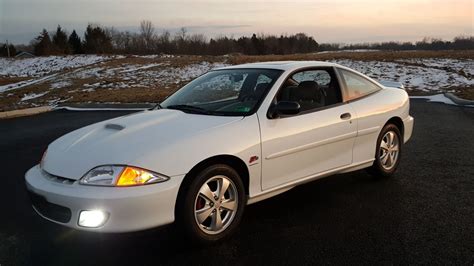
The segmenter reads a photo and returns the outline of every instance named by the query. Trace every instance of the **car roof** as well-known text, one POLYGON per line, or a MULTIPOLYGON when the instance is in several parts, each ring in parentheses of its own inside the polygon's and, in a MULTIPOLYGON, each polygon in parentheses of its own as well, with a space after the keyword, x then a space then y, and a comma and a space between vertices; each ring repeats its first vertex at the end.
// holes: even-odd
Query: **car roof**
POLYGON ((219 68, 219 70, 224 69, 228 69, 251 68, 274 69, 289 71, 296 70, 301 68, 310 67, 332 67, 336 66, 340 67, 340 65, 333 63, 322 61, 271 61, 269 62, 265 62, 249 63, 219 68))
POLYGON ((260 62, 243 64, 230 66, 219 68, 213 70, 234 69, 256 68, 267 69, 274 69, 286 71, 296 71, 303 68, 314 67, 337 67, 341 69, 347 70, 358 74, 378 85, 381 87, 385 87, 377 81, 353 69, 334 63, 323 61, 270 61, 268 62, 260 62))

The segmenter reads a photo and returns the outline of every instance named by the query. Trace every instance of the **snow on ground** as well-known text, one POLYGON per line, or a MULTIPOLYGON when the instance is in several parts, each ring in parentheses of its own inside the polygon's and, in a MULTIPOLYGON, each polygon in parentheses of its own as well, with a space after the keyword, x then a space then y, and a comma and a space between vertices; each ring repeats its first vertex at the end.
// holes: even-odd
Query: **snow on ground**
POLYGON ((315 53, 317 54, 336 53, 354 52, 355 53, 372 52, 376 52, 381 50, 373 49, 346 49, 346 50, 328 51, 323 51, 315 53))
POLYGON ((474 76, 474 60, 462 60, 446 58, 428 58, 422 59, 416 58, 418 59, 413 59, 395 60, 398 62, 406 63, 410 63, 422 65, 427 67, 431 67, 445 69, 451 69, 457 72, 462 71, 470 76, 474 76))
POLYGON ((159 58, 170 58, 179 57, 179 56, 167 54, 154 54, 150 55, 133 55, 133 57, 140 58, 154 59, 159 58))
MULTIPOLYGON (((19 77, 31 77, 32 79, 11 84, 0 86, 0 93, 29 86, 47 81, 51 82, 50 89, 64 88, 73 85, 72 80, 93 79, 97 82, 70 89, 84 89, 88 91, 98 88, 117 89, 152 86, 157 84, 161 86, 169 84, 178 84, 192 79, 214 68, 227 66, 223 63, 210 63, 205 61, 181 67, 173 67, 166 62, 143 64, 124 64, 112 67, 102 64, 97 65, 97 63, 113 59, 124 58, 121 56, 78 55, 80 56, 60 56, 40 57, 16 60, 8 59, 0 59, 0 76, 19 77), (48 73, 61 71, 67 69, 75 69, 57 77, 48 73)), ((474 73, 474 60, 467 60, 427 58, 429 59, 406 59, 393 62, 372 61, 336 60, 335 62, 359 71, 375 79, 397 81, 403 83, 408 89, 426 91, 439 91, 450 87, 474 85, 472 77, 474 73)), ((173 56, 161 55, 151 55, 149 56, 134 56, 143 59, 164 58, 173 60, 173 56)))
MULTIPOLYGON (((223 63, 211 63, 204 61, 204 62, 193 64, 180 68, 174 67, 161 63, 155 63, 142 65, 128 64, 122 64, 120 67, 108 68, 104 66, 95 66, 79 68, 71 72, 58 76, 54 74, 35 79, 0 86, 0 93, 12 90, 18 89, 48 81, 53 81, 50 86, 51 89, 56 89, 68 87, 72 85, 71 79, 77 80, 92 79, 99 81, 91 84, 85 83, 81 91, 87 92, 91 92, 98 88, 115 89, 150 87, 158 84, 166 87, 167 84, 177 84, 188 81, 205 73, 212 69, 227 66, 223 63)), ((90 62, 94 60, 83 60, 90 62)), ((41 67, 37 69, 45 69, 41 67)))
MULTIPOLYGON (((34 105, 37 98, 41 101, 46 101, 53 105, 74 98, 76 93, 81 93, 81 97, 86 97, 84 93, 100 93, 99 90, 116 90, 136 88, 157 89, 175 89, 177 84, 181 85, 213 69, 228 66, 225 62, 214 63, 206 61, 187 64, 183 57, 162 55, 140 56, 131 56, 131 60, 112 61, 125 57, 119 56, 79 55, 81 56, 60 56, 40 57, 28 59, 0 59, 0 77, 28 77, 25 80, 10 84, 0 85, 0 98, 8 98, 18 94, 15 99, 34 105), (20 92, 15 91, 19 89, 25 89, 20 92), (28 92, 28 88, 35 89, 28 92)), ((427 58, 429 59, 405 59, 392 62, 380 61, 358 61, 346 59, 332 61, 356 70, 378 80, 384 80, 400 82, 409 90, 430 91, 434 92, 451 91, 451 87, 468 87, 474 85, 474 59, 467 60, 427 58)))
POLYGON ((46 76, 41 78, 28 80, 10 84, 0 86, 0 93, 2 93, 8 91, 22 88, 50 80, 56 76, 58 74, 51 74, 53 75, 46 76))
POLYGON ((68 80, 64 80, 62 81, 56 82, 51 84, 51 89, 58 89, 67 87, 72 85, 72 82, 68 80))
POLYGON ((170 68, 157 74, 157 77, 164 81, 170 81, 175 83, 179 83, 181 82, 190 80, 199 76, 213 69, 228 66, 227 64, 221 63, 217 63, 201 62, 201 63, 189 65, 183 68, 170 68))
MULTIPOLYGON (((425 99, 429 101, 427 102, 435 102, 442 103, 450 105, 454 105, 458 106, 460 105, 454 102, 443 94, 437 94, 435 95, 416 96, 410 96, 410 98, 415 99, 425 99)), ((462 105, 465 107, 474 107, 474 105, 462 105)))
POLYGON ((159 65, 163 65, 160 63, 155 63, 157 64, 152 64, 141 66, 132 66, 127 69, 121 71, 121 73, 125 73, 134 72, 139 70, 143 70, 159 66, 159 65))
POLYGON ((205 73, 212 69, 227 66, 222 63, 216 63, 202 62, 188 65, 181 68, 172 67, 165 63, 155 63, 142 65, 128 64, 122 64, 121 66, 112 68, 100 67, 94 67, 76 70, 62 77, 65 80, 73 78, 78 79, 95 79, 100 81, 90 84, 84 83, 82 91, 90 92, 97 88, 117 89, 143 87, 150 87, 158 84, 166 87, 167 84, 178 84, 192 79, 205 73))
POLYGON ((26 101, 41 97, 48 93, 48 90, 47 92, 39 93, 31 93, 25 94, 23 98, 22 97, 20 101, 26 101))
POLYGON ((52 72, 63 71, 61 70, 76 68, 101 62, 112 59, 116 59, 124 56, 110 56, 88 55, 79 55, 75 56, 59 56, 39 57, 23 59, 12 59, 0 58, 0 76, 21 77, 40 77, 48 74, 52 72))
MULTIPOLYGON (((408 65, 401 63, 374 61, 356 61, 344 59, 333 61, 336 63, 354 69, 371 77, 377 80, 387 80, 400 82, 410 89, 425 91, 437 91, 451 87, 474 85, 474 81, 472 78, 468 78, 455 72, 438 68, 408 65)), ((459 67, 466 68, 473 64, 472 60, 467 61, 462 61, 464 65, 458 64, 459 67)))

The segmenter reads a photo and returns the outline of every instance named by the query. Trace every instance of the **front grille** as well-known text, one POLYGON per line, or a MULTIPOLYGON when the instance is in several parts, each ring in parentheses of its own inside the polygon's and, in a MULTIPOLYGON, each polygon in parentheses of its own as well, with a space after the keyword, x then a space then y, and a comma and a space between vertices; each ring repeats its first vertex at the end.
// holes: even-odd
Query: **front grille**
POLYGON ((28 191, 31 200, 33 205, 38 212, 42 215, 49 219, 63 223, 69 222, 71 218, 71 211, 69 208, 48 202, 44 197, 34 193, 30 191, 28 191))
POLYGON ((42 171, 42 175, 48 180, 54 182, 64 184, 71 185, 77 180, 71 179, 70 179, 53 175, 43 170, 42 171))

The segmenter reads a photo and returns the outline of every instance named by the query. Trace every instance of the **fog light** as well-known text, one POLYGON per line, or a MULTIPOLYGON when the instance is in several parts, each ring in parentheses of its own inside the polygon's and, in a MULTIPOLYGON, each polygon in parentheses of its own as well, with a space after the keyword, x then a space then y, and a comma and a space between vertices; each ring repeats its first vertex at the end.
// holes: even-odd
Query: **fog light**
POLYGON ((98 210, 88 210, 86 211, 81 211, 79 217, 79 223, 78 221, 79 226, 93 228, 102 226, 106 221, 108 217, 108 214, 102 211, 98 210))

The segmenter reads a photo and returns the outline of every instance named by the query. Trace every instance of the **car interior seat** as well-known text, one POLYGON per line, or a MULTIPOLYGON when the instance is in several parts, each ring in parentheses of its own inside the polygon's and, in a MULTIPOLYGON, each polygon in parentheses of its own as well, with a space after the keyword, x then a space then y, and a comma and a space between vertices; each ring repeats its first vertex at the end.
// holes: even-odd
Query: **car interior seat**
POLYGON ((342 98, 341 94, 337 81, 334 80, 336 79, 331 79, 331 81, 328 85, 328 88, 324 90, 325 102, 326 105, 330 105, 335 104, 342 102, 342 98))
POLYGON ((325 98, 321 88, 319 86, 316 81, 302 81, 295 87, 288 87, 289 95, 289 101, 295 101, 299 103, 301 107, 301 111, 304 111, 321 107, 325 106, 325 98))

